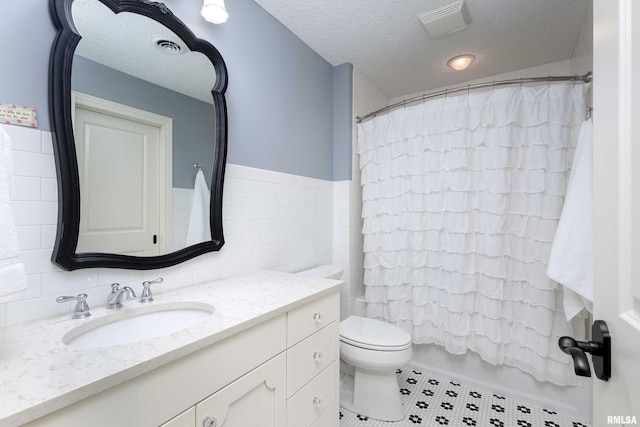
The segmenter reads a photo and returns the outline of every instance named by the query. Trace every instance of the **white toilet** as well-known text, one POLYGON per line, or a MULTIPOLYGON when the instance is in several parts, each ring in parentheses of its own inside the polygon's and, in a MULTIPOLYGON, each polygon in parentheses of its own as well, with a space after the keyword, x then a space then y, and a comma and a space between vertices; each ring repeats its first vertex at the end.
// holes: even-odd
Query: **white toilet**
MULTIPOLYGON (((397 421, 405 418, 395 370, 408 364, 412 357, 411 336, 403 330, 386 322, 357 316, 351 316, 340 323, 340 356, 342 361, 354 368, 353 380, 354 384, 351 404, 341 400, 341 405, 350 410, 364 416, 384 421, 397 421)), ((305 276, 339 279, 343 272, 339 267, 326 265, 296 273, 305 276)))
POLYGON ((357 316, 351 316, 341 322, 340 327, 340 356, 342 360, 355 367, 354 381, 353 400, 350 410, 359 414, 383 421, 397 421, 405 418, 396 374, 396 370, 408 364, 412 357, 411 336, 403 330, 386 322, 357 316))

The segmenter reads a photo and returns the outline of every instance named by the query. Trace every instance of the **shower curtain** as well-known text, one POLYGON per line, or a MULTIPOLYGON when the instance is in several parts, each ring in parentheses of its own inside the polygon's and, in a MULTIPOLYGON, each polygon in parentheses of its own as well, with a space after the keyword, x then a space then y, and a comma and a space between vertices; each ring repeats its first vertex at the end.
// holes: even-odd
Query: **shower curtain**
POLYGON ((563 312, 561 286, 549 279, 546 274, 551 245, 562 208, 566 184, 580 125, 585 115, 585 84, 552 84, 539 87, 510 87, 427 101, 377 117, 358 126, 358 149, 360 156, 363 202, 365 270, 365 296, 368 317, 379 318, 398 325, 411 334, 414 343, 434 343, 457 355, 472 351, 489 363, 516 367, 540 380, 562 385, 577 385, 571 358, 558 350, 557 341, 561 335, 584 336, 584 322, 568 323, 563 312))

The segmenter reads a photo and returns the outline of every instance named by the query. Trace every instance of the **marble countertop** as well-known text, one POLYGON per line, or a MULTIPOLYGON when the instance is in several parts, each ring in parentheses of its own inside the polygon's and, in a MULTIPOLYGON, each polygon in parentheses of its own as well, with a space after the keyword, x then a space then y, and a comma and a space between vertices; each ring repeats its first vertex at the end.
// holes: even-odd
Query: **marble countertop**
MULTIPOLYGON (((268 271, 261 271, 240 276, 223 279, 163 293, 154 294, 154 304, 174 304, 179 307, 186 302, 209 304, 216 308, 214 314, 192 326, 175 333, 136 343, 110 347, 79 349, 67 346, 62 341, 63 336, 76 327, 115 314, 101 305, 91 309, 92 316, 85 319, 71 319, 71 314, 0 328, 0 426, 17 426, 36 419, 150 371, 303 304, 317 297, 338 289, 343 282, 335 280, 306 278, 287 273, 268 271)), ((118 313, 140 310, 144 306, 130 299, 118 313)))

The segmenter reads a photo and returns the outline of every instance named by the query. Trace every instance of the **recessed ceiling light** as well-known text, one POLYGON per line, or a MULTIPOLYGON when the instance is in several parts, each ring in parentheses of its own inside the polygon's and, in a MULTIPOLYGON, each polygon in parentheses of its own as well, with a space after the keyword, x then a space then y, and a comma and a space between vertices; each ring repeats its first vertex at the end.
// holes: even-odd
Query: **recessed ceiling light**
POLYGON ((475 61, 475 56, 470 54, 463 54, 465 55, 460 55, 450 59, 447 63, 447 65, 455 70, 460 71, 466 69, 471 63, 475 61))

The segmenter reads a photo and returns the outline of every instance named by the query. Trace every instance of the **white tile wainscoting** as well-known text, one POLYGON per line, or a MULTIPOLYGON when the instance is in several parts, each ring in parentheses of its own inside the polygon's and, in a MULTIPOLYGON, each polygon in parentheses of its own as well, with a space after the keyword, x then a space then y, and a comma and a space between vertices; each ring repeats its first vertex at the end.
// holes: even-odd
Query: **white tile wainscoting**
MULTIPOLYGON (((227 164, 224 189, 223 223, 226 243, 220 252, 209 253, 173 267, 148 271, 94 268, 66 272, 54 265, 50 260, 55 239, 57 219, 57 184, 51 134, 40 130, 8 125, 1 125, 12 137, 13 155, 12 208, 17 225, 21 259, 25 265, 28 277, 28 289, 19 299, 0 304, 0 326, 14 324, 67 312, 72 309, 72 304, 56 304, 55 297, 64 294, 88 293, 90 305, 103 305, 111 283, 116 282, 138 288, 143 280, 161 277, 165 280, 158 288, 158 292, 261 269, 273 269, 281 271, 294 272, 320 264, 342 263, 348 260, 345 248, 349 246, 348 240, 360 233, 359 229, 349 227, 349 209, 334 209, 334 200, 339 200, 354 187, 350 181, 336 182, 310 178, 231 164, 227 164), (341 245, 342 250, 336 252, 334 244, 341 245), (333 224, 343 224, 337 231, 333 224)), ((343 294, 343 305, 349 305, 348 294, 343 294)))

